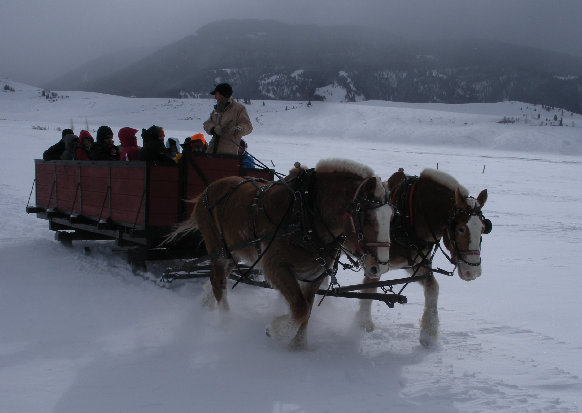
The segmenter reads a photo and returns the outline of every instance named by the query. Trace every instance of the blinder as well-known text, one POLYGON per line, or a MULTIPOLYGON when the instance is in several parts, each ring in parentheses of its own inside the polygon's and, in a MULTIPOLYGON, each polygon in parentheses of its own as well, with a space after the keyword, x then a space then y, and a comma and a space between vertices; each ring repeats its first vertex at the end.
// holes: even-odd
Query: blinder
POLYGON ((483 233, 485 234, 489 234, 492 230, 492 223, 490 220, 483 217, 484 230, 483 233))

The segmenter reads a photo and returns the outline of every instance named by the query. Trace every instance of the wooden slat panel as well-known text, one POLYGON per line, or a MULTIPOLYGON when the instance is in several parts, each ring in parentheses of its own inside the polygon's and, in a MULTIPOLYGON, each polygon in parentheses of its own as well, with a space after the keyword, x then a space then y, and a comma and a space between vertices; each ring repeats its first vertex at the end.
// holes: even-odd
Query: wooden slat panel
POLYGON ((148 225, 149 226, 171 227, 178 224, 177 216, 170 216, 166 214, 154 214, 150 212, 149 216, 148 225))
POLYGON ((107 179, 108 177, 108 165, 87 165, 83 164, 82 169, 82 176, 94 179, 98 178, 102 178, 107 179))
POLYGON ((150 199, 155 196, 156 197, 165 198, 169 198, 173 199, 177 201, 179 197, 179 191, 178 182, 160 182, 150 181, 149 190, 150 195, 150 199))
POLYGON ((152 166, 150 169, 150 181, 153 182, 177 183, 179 179, 179 169, 177 165, 175 166, 152 166))
POLYGON ((49 208, 55 206, 55 193, 52 194, 53 198, 50 200, 51 192, 53 190, 54 174, 54 165, 38 163, 35 164, 36 190, 36 206, 40 207, 49 208))

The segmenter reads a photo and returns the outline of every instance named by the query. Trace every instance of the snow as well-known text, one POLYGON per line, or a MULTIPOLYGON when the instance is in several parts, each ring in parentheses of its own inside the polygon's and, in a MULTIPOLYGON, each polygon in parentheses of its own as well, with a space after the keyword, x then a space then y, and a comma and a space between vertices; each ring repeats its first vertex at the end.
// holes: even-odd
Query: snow
MULTIPOLYGON (((538 126, 537 122, 496 123, 504 117, 553 118, 555 112, 519 102, 457 105, 380 102, 338 103, 265 101, 247 105, 256 130, 247 139, 251 153, 284 174, 296 160, 313 167, 320 158, 342 157, 366 163, 385 179, 400 167, 412 175, 429 166, 453 174, 474 196, 485 187, 490 195, 483 212, 493 223, 493 232, 483 238, 483 276, 472 282, 440 276, 440 343, 434 348, 423 348, 418 341, 423 298, 421 286, 411 285, 404 291, 409 303, 390 309, 380 302, 372 305, 376 331, 364 333, 354 325, 357 300, 328 298, 314 310, 308 330, 309 348, 295 353, 265 336, 264 329, 271 319, 287 310, 277 292, 241 285, 229 292, 231 312, 207 311, 200 304, 203 280, 158 286, 154 271, 142 277, 135 276, 126 262, 105 242, 78 242, 69 250, 54 240, 46 222, 24 212, 33 182, 33 160, 61 137, 58 129, 73 126, 76 132, 88 126, 94 132, 103 123, 113 128, 163 126, 167 136, 182 139, 199 131, 211 108, 211 100, 138 99, 79 92, 57 92, 62 98, 50 103, 37 89, 0 79, 0 209, 0 411, 4 413, 185 412, 309 413, 314 412, 579 412, 582 404, 580 305, 582 254, 582 116, 564 112, 564 127, 538 126), (1 90, 7 82, 16 92, 1 90)), ((340 283, 360 282, 361 274, 340 273, 340 283)), ((440 255, 436 265, 451 269, 440 255)), ((397 279, 405 274, 400 271, 386 275, 397 279)))

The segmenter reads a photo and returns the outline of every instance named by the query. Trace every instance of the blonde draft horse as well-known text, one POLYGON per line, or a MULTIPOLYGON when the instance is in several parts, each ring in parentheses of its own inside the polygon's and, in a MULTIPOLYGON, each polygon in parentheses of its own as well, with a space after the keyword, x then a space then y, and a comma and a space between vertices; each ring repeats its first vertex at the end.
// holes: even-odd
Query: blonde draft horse
POLYGON ((170 236, 175 237, 197 228, 203 237, 208 254, 219 253, 211 261, 212 300, 224 309, 228 309, 226 293, 227 278, 238 262, 255 263, 270 284, 281 292, 290 307, 290 314, 276 317, 267 327, 266 334, 276 340, 289 340, 290 348, 300 348, 306 345, 306 331, 315 295, 323 279, 332 272, 342 251, 344 240, 356 247, 349 253, 361 258, 365 274, 376 276, 388 270, 390 223, 392 212, 384 185, 369 167, 349 160, 331 159, 319 161, 315 169, 307 170, 296 166, 284 180, 270 182, 238 177, 223 178, 212 183, 196 201, 192 215, 170 236))
MULTIPOLYGON (((481 234, 491 232, 491 222, 483 217, 481 210, 487 199, 487 189, 482 190, 476 198, 469 197, 468 191, 451 176, 443 172, 432 169, 426 169, 417 177, 406 176, 402 170, 392 175, 385 184, 390 193, 391 203, 395 209, 395 216, 391 224, 390 269, 406 268, 409 274, 420 277, 424 290, 425 303, 420 328, 420 341, 422 345, 429 346, 435 343, 438 337, 439 318, 437 309, 439 286, 433 274, 432 253, 441 239, 450 254, 450 260, 457 268, 459 277, 466 281, 474 280, 481 275, 481 234)), ((371 332, 375 328, 371 318, 371 300, 361 300, 358 316, 361 326, 371 332)), ((371 277, 366 273, 363 283, 370 283, 378 281, 379 277, 371 277)), ((362 291, 375 292, 377 288, 370 288, 362 291)))

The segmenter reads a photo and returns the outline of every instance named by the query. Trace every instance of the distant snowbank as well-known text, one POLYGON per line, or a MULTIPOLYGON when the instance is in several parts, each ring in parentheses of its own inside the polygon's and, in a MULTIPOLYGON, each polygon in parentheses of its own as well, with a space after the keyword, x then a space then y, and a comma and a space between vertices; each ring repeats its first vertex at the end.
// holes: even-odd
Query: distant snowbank
MULTIPOLYGON (((500 150, 549 153, 568 155, 582 155, 582 116, 558 109, 550 109, 519 102, 456 105, 448 104, 371 101, 353 103, 315 102, 311 105, 304 102, 257 100, 247 106, 256 131, 251 136, 318 138, 351 139, 355 145, 361 140, 405 144, 471 148, 477 150, 485 148, 500 150)), ((196 132, 202 132, 202 124, 212 109, 213 99, 139 99, 85 92, 56 92, 57 97, 49 100, 40 89, 4 80, 0 84, 8 84, 14 91, 0 89, 0 107, 4 123, 11 120, 31 123, 30 127, 44 127, 48 130, 70 127, 97 129, 103 123, 118 129, 125 126, 146 128, 154 124, 163 125, 168 135, 182 139, 196 132)))

